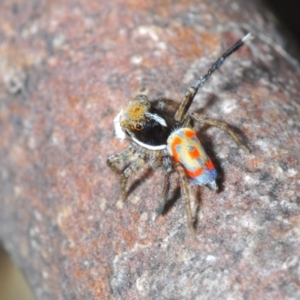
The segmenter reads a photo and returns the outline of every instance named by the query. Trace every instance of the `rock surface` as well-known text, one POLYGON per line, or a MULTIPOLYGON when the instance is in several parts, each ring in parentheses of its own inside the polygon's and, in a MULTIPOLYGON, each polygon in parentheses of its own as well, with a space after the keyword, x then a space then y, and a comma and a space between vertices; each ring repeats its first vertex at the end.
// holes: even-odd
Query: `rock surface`
POLYGON ((24 273, 37 299, 300 299, 300 165, 299 160, 300 144, 299 63, 285 50, 286 42, 276 30, 273 19, 257 1, 154 1, 121 1, 77 0, 44 2, 18 0, 2 2, 0 13, 0 191, 0 240, 24 273), (256 40, 233 55, 199 92, 191 109, 225 121, 234 128, 252 148, 252 154, 243 153, 226 134, 215 128, 199 127, 199 136, 220 172, 220 193, 215 193, 205 188, 194 189, 197 200, 192 210, 197 217, 197 239, 192 239, 187 228, 184 204, 180 198, 176 173, 172 178, 172 202, 166 214, 156 221, 152 220, 160 193, 162 173, 143 171, 130 180, 131 192, 125 205, 118 201, 120 192, 118 178, 106 165, 107 157, 126 148, 128 143, 115 140, 112 120, 128 100, 143 91, 151 99, 165 97, 180 101, 188 87, 203 74, 220 53, 248 31, 256 35, 256 40))

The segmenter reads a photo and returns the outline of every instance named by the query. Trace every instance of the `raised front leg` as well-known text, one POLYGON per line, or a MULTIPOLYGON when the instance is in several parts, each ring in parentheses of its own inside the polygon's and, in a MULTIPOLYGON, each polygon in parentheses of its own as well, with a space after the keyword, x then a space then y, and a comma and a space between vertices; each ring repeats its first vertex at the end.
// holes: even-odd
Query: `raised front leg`
POLYGON ((210 77, 223 63, 228 57, 246 43, 252 40, 255 37, 250 33, 246 34, 243 38, 238 40, 235 44, 228 49, 214 62, 205 75, 201 76, 195 83, 193 86, 188 89, 183 100, 180 104, 175 115, 175 121, 179 123, 181 123, 184 119, 185 118, 189 108, 198 90, 210 77))
POLYGON ((182 122, 185 117, 188 110, 196 94, 198 89, 197 89, 194 87, 190 87, 186 93, 184 98, 177 110, 174 117, 175 121, 179 123, 182 122))
POLYGON ((241 140, 238 136, 225 122, 207 117, 206 115, 194 113, 192 113, 190 114, 192 118, 203 123, 211 125, 221 129, 227 132, 231 137, 237 144, 240 147, 245 151, 248 152, 250 152, 250 150, 241 140))

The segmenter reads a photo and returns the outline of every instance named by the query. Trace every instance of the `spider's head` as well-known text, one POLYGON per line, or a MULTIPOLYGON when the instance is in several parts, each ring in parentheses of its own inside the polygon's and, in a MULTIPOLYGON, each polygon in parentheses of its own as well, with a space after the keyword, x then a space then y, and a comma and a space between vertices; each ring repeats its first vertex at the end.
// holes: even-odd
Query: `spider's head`
POLYGON ((147 96, 143 95, 138 95, 127 104, 119 113, 114 120, 114 124, 116 137, 122 140, 127 136, 140 145, 149 149, 156 150, 152 147, 165 147, 168 136, 170 132, 170 127, 165 116, 149 102, 147 96))
POLYGON ((131 132, 137 132, 143 130, 149 121, 149 117, 148 114, 151 107, 151 105, 146 96, 142 95, 138 95, 128 103, 126 107, 123 108, 120 118, 120 123, 121 127, 125 130, 129 130, 131 132))

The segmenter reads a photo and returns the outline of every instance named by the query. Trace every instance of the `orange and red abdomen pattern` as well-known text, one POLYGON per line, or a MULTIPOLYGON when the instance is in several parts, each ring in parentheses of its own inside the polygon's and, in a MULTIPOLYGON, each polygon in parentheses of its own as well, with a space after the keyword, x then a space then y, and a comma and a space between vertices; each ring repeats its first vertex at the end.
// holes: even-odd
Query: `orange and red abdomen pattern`
POLYGON ((186 173, 193 181, 200 185, 210 184, 214 183, 217 176, 217 173, 214 166, 212 162, 206 153, 199 140, 196 135, 195 131, 189 128, 181 128, 174 131, 169 137, 167 141, 167 147, 169 154, 173 157, 175 161, 179 163, 183 166, 186 173))

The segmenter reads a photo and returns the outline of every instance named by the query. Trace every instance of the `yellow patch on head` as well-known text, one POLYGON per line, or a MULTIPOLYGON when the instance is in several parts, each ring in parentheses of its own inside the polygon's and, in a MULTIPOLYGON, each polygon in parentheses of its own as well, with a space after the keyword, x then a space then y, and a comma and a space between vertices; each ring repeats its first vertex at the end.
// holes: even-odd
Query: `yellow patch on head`
POLYGON ((130 130, 140 130, 143 128, 143 124, 147 121, 147 119, 146 115, 149 110, 151 106, 151 105, 146 96, 144 95, 138 95, 128 103, 128 105, 124 108, 121 116, 120 117, 120 123, 121 127, 126 128, 130 130))
POLYGON ((128 109, 127 114, 128 118, 130 118, 132 120, 138 120, 142 119, 147 110, 147 107, 146 107, 140 103, 135 103, 128 109))
POLYGON ((132 99, 124 110, 124 118, 125 118, 127 122, 136 122, 141 121, 145 119, 145 115, 148 110, 148 106, 147 103, 139 101, 136 100, 136 99, 132 99))

